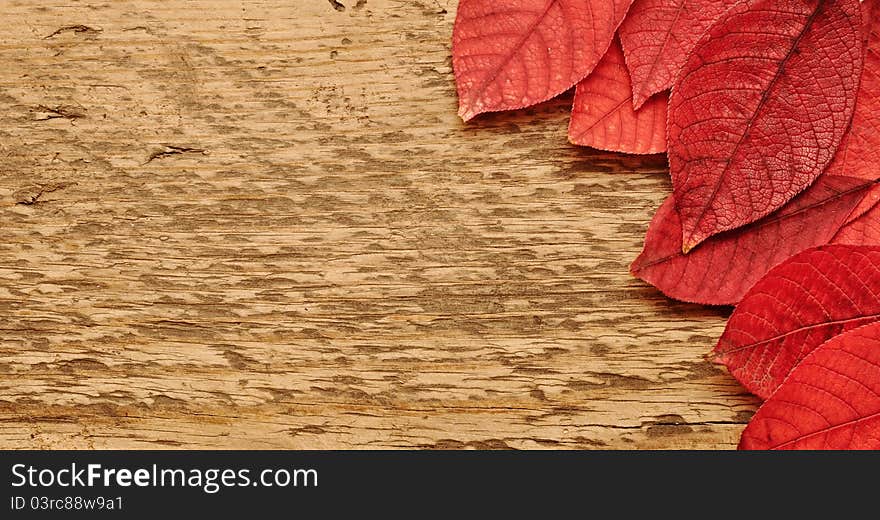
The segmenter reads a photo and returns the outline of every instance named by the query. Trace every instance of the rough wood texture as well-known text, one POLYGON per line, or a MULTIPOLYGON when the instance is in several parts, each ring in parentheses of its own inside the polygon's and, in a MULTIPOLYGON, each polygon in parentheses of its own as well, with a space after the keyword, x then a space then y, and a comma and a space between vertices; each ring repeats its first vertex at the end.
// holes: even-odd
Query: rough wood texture
POLYGON ((673 303, 627 274, 651 215, 670 189, 662 157, 626 157, 575 148, 565 141, 570 97, 519 113, 483 117, 466 127, 457 118, 449 45, 456 0, 131 1, 115 2, 5 0, 0 11, 0 156, 0 317, 0 448, 371 448, 394 447, 579 448, 732 448, 756 404, 727 374, 703 359, 722 330, 727 311, 673 303))

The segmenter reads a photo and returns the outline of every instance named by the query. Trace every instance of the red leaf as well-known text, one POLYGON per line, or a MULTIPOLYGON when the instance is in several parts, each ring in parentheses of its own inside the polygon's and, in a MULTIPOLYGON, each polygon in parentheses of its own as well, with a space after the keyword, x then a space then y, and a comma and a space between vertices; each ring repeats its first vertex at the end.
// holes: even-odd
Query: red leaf
POLYGON ((859 0, 745 0, 729 10, 700 40, 684 67, 671 93, 669 119, 669 158, 676 203, 683 226, 683 252, 687 252, 713 234, 740 227, 770 214, 812 183, 829 164, 851 122, 862 65, 862 30, 859 0))
MULTIPOLYGON (((850 222, 840 229, 832 240, 832 244, 853 245, 873 245, 880 246, 880 205, 876 205, 856 219, 850 222)), ((876 185, 868 192, 872 194, 877 192, 878 187, 876 185)))
MULTIPOLYGON (((837 152, 833 161, 825 174, 850 176, 874 180, 880 178, 880 0, 868 0, 863 3, 863 14, 865 18, 865 34, 867 41, 864 66, 851 128, 837 152)), ((871 190, 850 217, 849 221, 853 221, 873 207, 880 199, 880 185, 871 190)))
POLYGON ((880 323, 874 323, 838 336, 823 344, 801 362, 779 388, 756 413, 742 435, 739 448, 752 450, 767 449, 851 449, 880 449, 880 323))
POLYGON ((753 284, 778 263, 807 248, 827 244, 837 232, 851 211, 859 202, 865 192, 873 183, 859 179, 823 175, 814 185, 779 211, 750 226, 716 235, 689 254, 683 254, 681 248, 681 224, 674 207, 673 197, 668 199, 653 218, 646 236, 644 250, 631 266, 631 272, 636 276, 654 285, 669 297, 689 302, 720 305, 736 304, 753 284))
POLYGON ((466 121, 481 113, 522 108, 550 99, 572 87, 590 73, 605 53, 632 0, 460 0, 453 35, 453 61, 459 97, 459 114, 466 121))
POLYGON ((843 332, 880 319, 880 248, 831 245, 805 251, 777 266, 749 290, 730 318, 725 331, 714 350, 715 355, 750 392, 765 399, 773 393, 796 365, 808 354, 829 339, 843 332))
POLYGON ((660 95, 653 97, 637 112, 632 107, 632 88, 619 42, 615 40, 595 70, 577 86, 569 129, 569 138, 572 143, 610 151, 638 154, 660 153, 666 151, 666 119, 668 96, 660 95))
POLYGON ((636 0, 619 30, 627 64, 632 75, 634 108, 638 109, 653 95, 672 87, 675 78, 703 33, 738 0, 636 0))

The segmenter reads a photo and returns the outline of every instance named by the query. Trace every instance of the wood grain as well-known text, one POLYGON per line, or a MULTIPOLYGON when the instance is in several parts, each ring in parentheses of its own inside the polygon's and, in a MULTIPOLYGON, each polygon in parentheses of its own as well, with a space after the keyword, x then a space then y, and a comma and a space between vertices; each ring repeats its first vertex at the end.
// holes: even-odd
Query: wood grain
POLYGON ((0 11, 0 217, 0 448, 732 448, 756 404, 731 377, 704 359, 722 330, 728 310, 676 304, 627 274, 653 212, 670 190, 663 157, 628 157, 576 148, 565 141, 570 96, 519 113, 488 115, 467 126, 458 121, 449 46, 455 0, 134 1, 116 2, 5 0, 0 11))

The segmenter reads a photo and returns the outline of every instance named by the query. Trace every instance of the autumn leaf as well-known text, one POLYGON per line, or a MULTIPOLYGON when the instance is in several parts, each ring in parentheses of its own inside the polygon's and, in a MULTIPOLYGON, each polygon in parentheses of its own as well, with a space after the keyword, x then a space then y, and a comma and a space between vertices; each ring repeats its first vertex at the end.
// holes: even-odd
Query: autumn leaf
POLYGON ((751 450, 780 449, 848 449, 880 449, 880 323, 873 323, 835 337, 817 348, 802 361, 773 395, 759 408, 742 435, 739 448, 751 450))
POLYGON ((723 334, 714 350, 714 354, 751 393, 763 398, 769 397, 804 356, 826 341, 842 332, 880 319, 880 247, 859 247, 831 245, 802 252, 776 267, 750 289, 732 315, 723 334))
POLYGON ((777 212, 749 226, 713 236, 689 254, 683 254, 681 246, 681 224, 671 196, 658 210, 648 229, 643 252, 632 264, 631 271, 634 275, 652 284, 669 297, 688 302, 718 305, 730 305, 738 303, 750 288, 773 267, 794 254, 814 246, 825 245, 834 237, 849 214, 873 183, 862 179, 823 175, 814 185, 777 212))
POLYGON ((773 212, 811 184, 826 169, 851 122, 863 59, 861 13, 859 0, 746 0, 735 5, 704 34, 685 64, 672 91, 669 110, 669 159, 677 210, 682 222, 682 249, 686 253, 712 235, 749 224, 773 212))
POLYGON ((605 56, 590 75, 577 85, 569 130, 569 139, 572 143, 604 150, 638 154, 650 154, 664 152, 666 148, 666 119, 668 96, 664 94, 653 97, 636 112, 632 105, 632 87, 619 42, 615 39, 605 56))
POLYGON ((460 0, 453 34, 453 64, 459 97, 459 114, 466 121, 481 113, 522 108, 550 99, 574 86, 591 72, 605 53, 633 0, 460 0))
MULTIPOLYGON (((826 174, 851 176, 872 180, 880 178, 880 0, 868 0, 863 3, 863 15, 865 19, 865 35, 867 41, 863 71, 851 128, 838 150, 832 163, 826 170, 826 174)), ((853 221, 872 208, 880 199, 880 185, 866 193, 865 200, 855 209, 848 220, 853 221)))
POLYGON ((653 95, 672 87, 676 76, 703 33, 722 15, 740 0, 635 0, 619 31, 627 64, 632 77, 634 108, 638 109, 653 95))

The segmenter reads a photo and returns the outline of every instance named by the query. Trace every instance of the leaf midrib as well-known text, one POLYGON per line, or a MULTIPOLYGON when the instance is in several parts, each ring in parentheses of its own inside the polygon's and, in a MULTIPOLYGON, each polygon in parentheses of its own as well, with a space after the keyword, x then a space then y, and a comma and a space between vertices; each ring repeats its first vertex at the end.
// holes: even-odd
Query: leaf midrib
POLYGON ((505 58, 498 63, 487 77, 481 82, 480 87, 474 90, 473 99, 477 100, 481 99, 489 85, 496 80, 502 69, 508 65, 515 55, 519 52, 541 23, 546 17, 552 7, 561 0, 548 0, 547 4, 542 12, 527 29, 516 44, 505 57, 505 58))
POLYGON ((838 429, 846 427, 852 427, 860 423, 880 417, 880 411, 835 425, 827 427, 817 431, 806 434, 772 447, 770 449, 775 450, 779 450, 794 444, 813 437, 831 432, 838 429))
MULTIPOLYGON (((861 191, 866 190, 872 186, 880 184, 880 179, 872 181, 868 181, 848 190, 836 193, 790 213, 783 215, 776 215, 775 217, 763 219, 753 224, 752 229, 760 229, 768 225, 793 218, 803 213, 836 201, 845 196, 861 191)), ((675 253, 646 263, 640 266, 637 270, 640 271, 654 266, 660 264, 668 262, 676 258, 687 256, 680 250, 675 253)), ((727 232, 734 232, 737 230, 730 230, 727 232)))
POLYGON ((844 318, 811 325, 794 329, 779 335, 763 340, 731 349, 718 351, 716 355, 721 356, 731 354, 758 347, 762 345, 776 341, 798 333, 813 330, 819 328, 837 325, 844 325, 852 323, 857 323, 864 320, 870 322, 880 320, 880 313, 876 313, 857 317, 849 318, 844 318))
MULTIPOLYGON (((652 62, 648 73, 648 77, 653 77, 659 64, 661 61, 661 57, 665 52, 667 46, 670 40, 674 29, 685 9, 686 0, 682 0, 682 1, 677 10, 673 20, 665 34, 663 41, 658 52, 652 62)), ((643 99, 638 108, 640 108, 655 93, 651 92, 645 92, 650 90, 648 87, 640 82, 640 89, 639 93, 643 99)))
POLYGON ((805 36, 810 30, 820 10, 825 6, 820 1, 816 8, 809 16, 802 30, 792 42, 791 46, 779 64, 776 72, 767 87, 764 91, 758 105, 747 122, 746 129, 725 161, 724 169, 718 177, 712 191, 687 238, 682 241, 683 248, 692 249, 696 244, 690 245, 697 228, 703 221, 710 206, 715 200, 725 177, 727 176, 731 163, 742 145, 749 136, 755 121, 768 101, 770 93, 784 75, 785 66, 791 58, 805 36))

